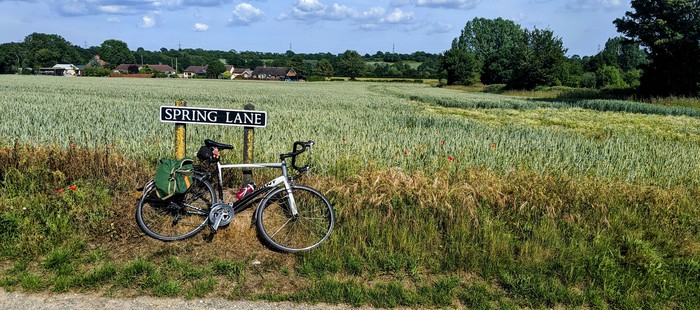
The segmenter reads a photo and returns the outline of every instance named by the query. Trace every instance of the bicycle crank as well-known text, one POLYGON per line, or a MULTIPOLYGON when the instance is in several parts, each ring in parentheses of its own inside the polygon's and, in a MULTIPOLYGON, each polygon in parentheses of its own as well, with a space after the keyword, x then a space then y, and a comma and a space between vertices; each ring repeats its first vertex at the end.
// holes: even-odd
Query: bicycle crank
POLYGON ((232 220, 234 216, 234 211, 232 206, 226 203, 222 202, 218 202, 213 205, 209 215, 209 221, 211 229, 215 231, 220 227, 228 225, 232 220))

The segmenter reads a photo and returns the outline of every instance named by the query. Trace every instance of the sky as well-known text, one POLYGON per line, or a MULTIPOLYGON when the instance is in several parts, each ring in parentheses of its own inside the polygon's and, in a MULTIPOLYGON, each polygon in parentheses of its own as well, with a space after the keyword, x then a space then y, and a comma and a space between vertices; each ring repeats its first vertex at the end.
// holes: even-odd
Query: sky
POLYGON ((476 17, 494 19, 499 17, 513 21, 526 29, 549 29, 562 40, 568 55, 591 56, 599 52, 607 40, 620 35, 612 22, 631 10, 629 1, 617 0, 367 0, 352 1, 332 0, 26 0, 0 0, 0 43, 21 42, 28 35, 34 32, 59 35, 73 44, 83 47, 98 46, 106 40, 115 39, 125 42, 132 51, 141 48, 153 51, 162 49, 195 48, 227 51, 232 50, 283 53, 290 49, 296 53, 326 53, 339 54, 347 50, 354 50, 362 54, 373 54, 378 51, 408 54, 415 52, 441 53, 449 49, 453 39, 459 36, 466 23, 476 17))

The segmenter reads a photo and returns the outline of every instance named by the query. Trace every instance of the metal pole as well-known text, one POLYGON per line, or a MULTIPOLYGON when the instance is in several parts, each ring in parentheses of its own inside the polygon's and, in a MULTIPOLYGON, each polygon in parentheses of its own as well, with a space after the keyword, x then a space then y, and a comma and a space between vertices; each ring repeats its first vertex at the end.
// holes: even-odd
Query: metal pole
MULTIPOLYGON (((182 123, 175 123, 175 159, 179 160, 185 158, 186 148, 186 124, 182 123)), ((187 106, 185 101, 178 100, 176 102, 176 106, 181 107, 187 106)))

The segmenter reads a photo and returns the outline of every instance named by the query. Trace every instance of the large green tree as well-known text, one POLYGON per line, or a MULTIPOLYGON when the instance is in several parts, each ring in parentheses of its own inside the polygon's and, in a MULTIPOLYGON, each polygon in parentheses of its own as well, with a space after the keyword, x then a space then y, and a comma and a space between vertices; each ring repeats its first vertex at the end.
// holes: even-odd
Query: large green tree
POLYGON ((561 70, 565 62, 565 54, 566 50, 561 39, 554 36, 553 32, 549 30, 534 29, 533 31, 524 30, 524 34, 516 45, 514 55, 515 57, 512 63, 513 69, 513 77, 507 82, 508 88, 523 89, 532 89, 538 86, 550 86, 562 83, 557 79, 561 70))
POLYGON ((480 68, 480 81, 485 84, 506 84, 511 88, 523 88, 530 89, 540 85, 551 85, 560 84, 565 72, 565 55, 566 51, 560 38, 555 37, 552 31, 536 29, 530 31, 523 29, 512 21, 499 18, 493 20, 481 18, 475 18, 467 23, 459 36, 453 40, 451 50, 445 53, 443 67, 448 73, 448 83, 465 83, 474 77, 470 69, 476 65, 480 68), (466 63, 459 64, 460 59, 466 63), (473 55, 474 62, 469 55, 473 55))
POLYGON ((648 50, 651 63, 645 66, 641 80, 640 91, 643 95, 656 96, 676 95, 697 96, 700 90, 700 34, 700 0, 631 0, 632 11, 626 12, 625 16, 614 21, 619 32, 623 33, 626 37, 638 42, 648 50))
POLYGON ((324 58, 319 61, 317 67, 316 66, 316 71, 319 76, 323 76, 325 79, 329 79, 333 76, 334 72, 334 69, 331 62, 327 59, 324 58))
POLYGON ((634 70, 643 64, 648 63, 645 52, 640 47, 639 43, 628 40, 622 37, 616 37, 610 39, 606 42, 605 47, 602 51, 593 57, 596 67, 593 69, 596 70, 605 65, 617 67, 624 72, 634 70))
POLYGON ((340 55, 338 61, 338 68, 341 74, 348 76, 352 79, 354 79, 363 75, 365 71, 366 67, 365 61, 357 51, 352 50, 348 50, 340 55))
POLYGON ((34 68, 45 67, 50 67, 58 63, 84 64, 86 62, 78 51, 77 48, 60 36, 52 34, 33 33, 25 37, 22 46, 27 60, 26 65, 34 68))
POLYGON ((513 65, 517 43, 521 41, 524 33, 520 26, 513 21, 500 18, 495 19, 475 18, 467 23, 459 36, 453 40, 452 47, 465 50, 473 54, 482 65, 481 70, 481 81, 485 84, 503 84, 508 83, 512 77, 513 71, 513 65))
POLYGON ((306 75, 307 74, 303 56, 297 54, 292 56, 289 60, 288 67, 294 69, 298 76, 306 75))
POLYGON ((217 79, 225 70, 226 72, 225 64, 221 61, 217 59, 216 59, 209 62, 207 68, 207 76, 208 78, 217 79))
POLYGON ((26 52, 20 43, 14 43, 10 43, 0 44, 0 74, 9 73, 13 73, 18 72, 22 68, 26 67, 26 52))
POLYGON ((128 46, 125 42, 118 40, 110 39, 104 41, 100 46, 98 50, 100 55, 101 59, 107 62, 110 68, 114 68, 121 64, 132 64, 137 63, 133 54, 129 49, 128 46))
POLYGON ((453 48, 445 52, 441 63, 442 67, 447 73, 447 85, 471 85, 479 83, 479 77, 480 63, 474 54, 462 48, 453 47, 453 48))

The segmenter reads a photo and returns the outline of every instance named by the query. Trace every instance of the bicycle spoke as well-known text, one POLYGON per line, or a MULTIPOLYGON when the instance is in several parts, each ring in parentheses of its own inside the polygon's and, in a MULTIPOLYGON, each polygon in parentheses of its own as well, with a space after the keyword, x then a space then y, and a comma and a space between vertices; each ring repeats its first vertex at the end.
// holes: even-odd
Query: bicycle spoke
POLYGON ((281 250, 291 252, 306 250, 316 247, 328 237, 333 225, 333 218, 332 209, 326 199, 315 190, 302 186, 294 186, 292 190, 296 202, 297 216, 290 215, 286 190, 282 189, 277 190, 271 194, 262 202, 257 214, 258 228, 262 236, 270 245, 281 250))
POLYGON ((208 218, 208 211, 214 198, 214 192, 210 185, 199 180, 195 180, 195 182, 189 191, 184 194, 175 196, 165 200, 156 197, 155 191, 155 187, 151 186, 148 190, 145 197, 141 199, 137 208, 137 221, 142 230, 151 237, 165 241, 169 241, 178 240, 190 237, 202 230, 206 225, 208 218))

